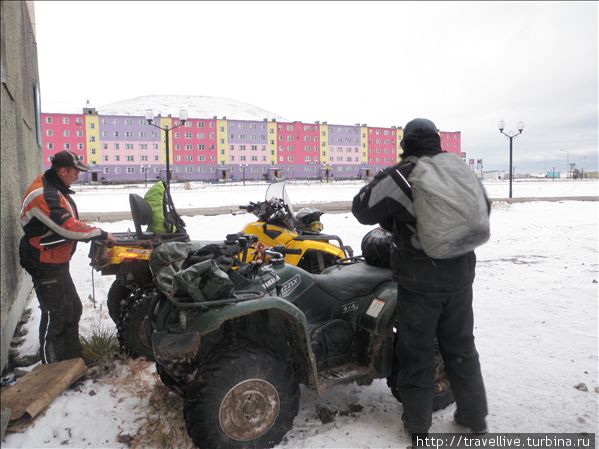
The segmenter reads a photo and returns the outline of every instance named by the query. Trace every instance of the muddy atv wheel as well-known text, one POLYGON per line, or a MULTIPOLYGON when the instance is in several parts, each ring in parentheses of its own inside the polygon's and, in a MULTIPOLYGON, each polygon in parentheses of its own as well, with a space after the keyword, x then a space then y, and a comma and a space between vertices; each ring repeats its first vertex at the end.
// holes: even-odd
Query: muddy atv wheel
POLYGON ((184 389, 182 384, 181 384, 166 371, 163 366, 156 362, 156 370, 163 384, 170 389, 176 393, 182 396, 184 395, 184 389))
MULTIPOLYGON (((449 405, 456 401, 449 382, 443 361, 436 343, 435 368, 435 382, 433 400, 433 411, 441 410, 445 408, 449 405)), ((394 358, 392 373, 387 379, 387 384, 395 398, 401 403, 401 397, 397 387, 398 364, 394 358)))
POLYGON ((149 315, 151 302, 154 296, 155 290, 138 289, 131 294, 131 301, 128 308, 121 310, 121 324, 118 328, 118 335, 121 346, 127 355, 133 358, 144 357, 154 362, 154 356, 151 341, 151 330, 149 325, 149 321, 144 319, 149 315))
POLYGON ((108 292, 107 299, 107 306, 109 315, 113 321, 117 326, 120 324, 121 312, 121 301, 127 298, 131 292, 131 290, 121 284, 118 279, 113 282, 108 292))
POLYGON ((212 359, 199 374, 197 380, 188 386, 185 391, 184 415, 187 430, 194 443, 201 448, 217 449, 222 448, 246 448, 253 447, 268 448, 278 444, 291 427, 299 408, 299 386, 294 374, 287 364, 274 355, 264 349, 243 347, 237 349, 224 351, 217 357, 212 359))

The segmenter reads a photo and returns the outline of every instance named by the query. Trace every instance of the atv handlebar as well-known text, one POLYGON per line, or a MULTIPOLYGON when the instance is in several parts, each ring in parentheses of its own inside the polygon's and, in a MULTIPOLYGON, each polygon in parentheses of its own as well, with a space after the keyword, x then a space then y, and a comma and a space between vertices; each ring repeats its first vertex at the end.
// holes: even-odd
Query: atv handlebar
POLYGON ((281 245, 280 245, 273 247, 271 250, 284 255, 285 254, 292 254, 301 255, 303 251, 299 248, 287 248, 281 245))

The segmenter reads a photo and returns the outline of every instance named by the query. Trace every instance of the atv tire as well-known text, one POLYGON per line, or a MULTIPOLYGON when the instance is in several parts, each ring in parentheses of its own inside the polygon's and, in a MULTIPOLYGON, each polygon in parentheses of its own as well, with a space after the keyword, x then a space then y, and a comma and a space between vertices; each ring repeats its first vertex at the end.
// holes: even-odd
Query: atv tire
POLYGON ((118 328, 118 337, 122 348, 126 354, 133 358, 144 357, 149 360, 154 361, 154 356, 151 341, 151 330, 146 328, 149 323, 145 319, 149 314, 154 290, 142 289, 136 289, 131 296, 131 302, 126 309, 121 310, 121 324, 118 328))
POLYGON ((120 323, 121 313, 121 301, 127 298, 132 291, 120 283, 119 279, 116 279, 111 286, 108 292, 107 299, 107 307, 109 315, 113 321, 118 327, 120 323))
POLYGON ((382 268, 390 268, 390 255, 392 239, 391 233, 379 227, 368 232, 363 238, 361 244, 361 251, 367 264, 382 268))
POLYGON ((176 393, 182 396, 184 395, 184 389, 182 385, 165 370, 163 366, 156 362, 156 370, 163 384, 170 389, 176 393))
POLYGON ((224 448, 237 449, 253 447, 268 448, 278 444, 291 427, 294 419, 298 412, 300 391, 295 375, 288 365, 273 354, 261 348, 245 346, 224 350, 207 362, 195 381, 185 388, 184 416, 187 430, 195 445, 201 448, 214 449, 224 448))

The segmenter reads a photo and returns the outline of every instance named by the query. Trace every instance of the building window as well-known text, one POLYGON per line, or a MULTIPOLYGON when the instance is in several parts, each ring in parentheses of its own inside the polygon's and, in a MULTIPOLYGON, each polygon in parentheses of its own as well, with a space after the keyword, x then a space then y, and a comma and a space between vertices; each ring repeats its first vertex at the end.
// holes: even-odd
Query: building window
POLYGON ((53 143, 48 142, 46 146, 48 150, 52 150, 53 148, 53 143))
POLYGON ((121 173, 121 169, 120 167, 116 167, 114 172, 115 174, 119 174, 121 173))
POLYGON ((120 161, 120 155, 115 155, 115 161, 118 161, 116 162, 120 161))
POLYGON ((50 137, 53 136, 53 131, 49 129, 47 130, 46 131, 46 136, 50 137))
POLYGON ((127 167, 127 173, 130 174, 134 174, 135 172, 135 168, 131 167, 127 167))
POLYGON ((103 158, 105 162, 108 162, 109 159, 107 155, 104 155, 103 158))
POLYGON ((65 124, 69 124, 69 118, 67 117, 63 117, 62 119, 62 123, 65 124))
POLYGON ((118 143, 114 143, 114 149, 116 150, 120 149, 120 144, 118 143))
POLYGON ((70 144, 68 143, 64 143, 63 148, 65 150, 70 150, 70 144))
POLYGON ((63 136, 65 137, 69 137, 70 135, 70 134, 69 130, 64 130, 63 132, 63 136))
POLYGON ((52 122, 52 117, 48 116, 45 118, 45 122, 48 124, 51 124, 52 122))
POLYGON ((94 122, 90 122, 88 125, 88 128, 91 129, 95 129, 95 124, 94 122))
POLYGON ((135 161, 134 160, 134 156, 132 155, 127 155, 126 157, 126 161, 131 162, 135 161))

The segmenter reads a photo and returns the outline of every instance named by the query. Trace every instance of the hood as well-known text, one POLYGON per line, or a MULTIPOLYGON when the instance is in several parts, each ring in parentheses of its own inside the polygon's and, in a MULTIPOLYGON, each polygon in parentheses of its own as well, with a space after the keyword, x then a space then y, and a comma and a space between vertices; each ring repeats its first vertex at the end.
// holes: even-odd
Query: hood
POLYGON ((424 155, 431 156, 441 152, 440 136, 437 128, 434 123, 430 120, 422 118, 416 118, 407 123, 404 129, 403 138, 400 143, 403 150, 404 150, 402 157, 413 156, 419 157, 424 155))

